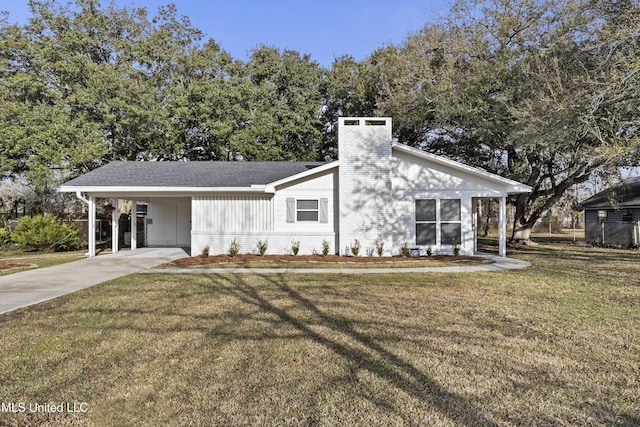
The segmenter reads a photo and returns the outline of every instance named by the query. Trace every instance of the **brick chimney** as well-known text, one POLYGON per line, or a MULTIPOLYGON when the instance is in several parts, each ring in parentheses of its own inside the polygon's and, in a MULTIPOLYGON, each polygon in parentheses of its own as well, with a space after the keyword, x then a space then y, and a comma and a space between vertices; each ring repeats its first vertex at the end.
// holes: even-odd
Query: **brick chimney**
POLYGON ((360 255, 365 255, 374 249, 376 241, 384 241, 386 247, 390 250, 390 228, 385 213, 389 211, 392 203, 391 184, 392 149, 392 118, 340 118, 338 125, 339 189, 339 246, 341 253, 346 253, 357 238, 362 248, 360 255))

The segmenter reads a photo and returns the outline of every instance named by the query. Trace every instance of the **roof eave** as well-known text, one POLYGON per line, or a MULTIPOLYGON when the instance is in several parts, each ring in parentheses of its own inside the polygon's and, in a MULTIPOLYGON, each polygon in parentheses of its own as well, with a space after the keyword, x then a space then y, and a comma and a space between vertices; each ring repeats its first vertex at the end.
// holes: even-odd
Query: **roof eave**
POLYGON ((141 186, 69 186, 63 185, 57 188, 57 192, 70 192, 75 193, 79 192, 91 194, 116 194, 120 195, 135 194, 151 194, 155 195, 184 193, 192 194, 215 193, 269 193, 265 185, 253 185, 250 187, 163 187, 141 186))
POLYGON ((326 171, 335 168, 339 166, 339 161, 334 161, 323 165, 315 167, 310 169, 290 176, 270 183, 265 185, 265 192, 272 193, 276 192, 276 187, 280 186, 293 181, 309 177, 326 171))
POLYGON ((631 205, 621 204, 614 208, 612 205, 603 205, 598 204, 589 206, 581 205, 581 206, 583 210, 615 210, 636 209, 640 209, 640 205, 634 204, 631 205))

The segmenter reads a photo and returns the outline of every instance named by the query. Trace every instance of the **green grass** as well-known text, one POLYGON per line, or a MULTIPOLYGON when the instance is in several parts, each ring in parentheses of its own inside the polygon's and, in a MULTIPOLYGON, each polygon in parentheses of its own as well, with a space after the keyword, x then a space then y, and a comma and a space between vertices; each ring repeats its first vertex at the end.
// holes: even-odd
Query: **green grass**
POLYGON ((559 245, 541 245, 511 254, 534 263, 532 268, 516 271, 468 274, 329 275, 134 275, 0 316, 0 402, 86 402, 90 411, 76 414, 0 413, 0 425, 46 424, 51 425, 411 425, 454 426, 568 425, 631 426, 640 425, 640 253, 559 245))
POLYGON ((3 275, 12 274, 25 269, 38 268, 47 267, 74 261, 84 257, 87 251, 78 251, 55 253, 26 252, 17 250, 0 250, 0 261, 3 262, 18 263, 27 265, 28 267, 18 269, 4 270, 0 270, 0 276, 3 275))

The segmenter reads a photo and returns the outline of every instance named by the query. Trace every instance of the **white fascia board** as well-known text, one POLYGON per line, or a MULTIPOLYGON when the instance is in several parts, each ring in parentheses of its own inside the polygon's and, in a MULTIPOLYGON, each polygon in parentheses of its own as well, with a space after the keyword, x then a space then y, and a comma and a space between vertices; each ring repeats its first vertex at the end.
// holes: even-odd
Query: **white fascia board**
POLYGON ((265 192, 270 193, 275 193, 275 187, 300 179, 315 175, 337 167, 339 166, 339 161, 333 161, 323 165, 312 168, 308 170, 282 179, 265 185, 265 192))
POLYGON ((459 162, 421 150, 398 143, 393 143, 392 148, 424 159, 462 171, 486 179, 498 182, 508 187, 506 191, 509 194, 528 193, 532 191, 532 187, 510 179, 494 174, 482 169, 463 164, 459 162))
POLYGON ((172 193, 170 194, 183 193, 186 195, 196 193, 266 193, 265 185, 246 187, 154 187, 132 186, 67 186, 63 185, 57 188, 57 192, 66 192, 99 193, 104 194, 109 193, 128 194, 126 193, 137 194, 143 193, 146 194, 153 194, 172 193))

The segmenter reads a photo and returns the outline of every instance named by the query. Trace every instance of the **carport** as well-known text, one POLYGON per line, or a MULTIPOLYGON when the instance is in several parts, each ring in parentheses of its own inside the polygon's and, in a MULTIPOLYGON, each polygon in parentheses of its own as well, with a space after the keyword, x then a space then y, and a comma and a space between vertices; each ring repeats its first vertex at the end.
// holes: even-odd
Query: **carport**
POLYGON ((146 243, 138 240, 137 206, 143 203, 147 205, 147 212, 144 223, 147 245, 151 247, 191 247, 191 197, 188 186, 177 184, 181 179, 170 171, 165 171, 160 177, 152 172, 161 162, 136 163, 136 168, 127 167, 127 162, 114 162, 110 164, 74 179, 60 186, 57 191, 73 193, 86 205, 88 213, 88 255, 93 258, 96 254, 96 213, 98 204, 102 201, 109 204, 107 211, 111 211, 112 252, 116 254, 121 246, 119 216, 122 205, 131 201, 131 218, 130 222, 131 240, 131 250, 136 250, 146 243))
POLYGON ((130 245, 132 251, 144 246, 145 242, 138 241, 139 229, 136 212, 139 204, 144 202, 147 206, 147 215, 144 220, 146 242, 151 247, 190 247, 191 219, 191 198, 159 194, 149 195, 139 194, 88 192, 75 191, 77 198, 87 205, 88 215, 88 238, 89 256, 93 257, 96 253, 96 214, 97 202, 101 199, 106 199, 110 202, 111 218, 112 252, 116 254, 121 246, 119 217, 120 213, 119 207, 125 202, 130 201, 132 205, 130 223, 131 238, 130 245))

